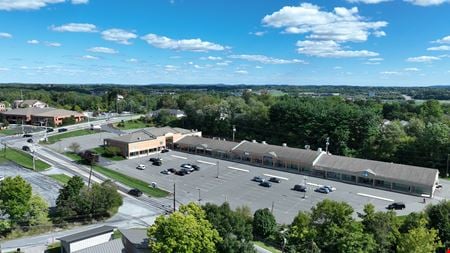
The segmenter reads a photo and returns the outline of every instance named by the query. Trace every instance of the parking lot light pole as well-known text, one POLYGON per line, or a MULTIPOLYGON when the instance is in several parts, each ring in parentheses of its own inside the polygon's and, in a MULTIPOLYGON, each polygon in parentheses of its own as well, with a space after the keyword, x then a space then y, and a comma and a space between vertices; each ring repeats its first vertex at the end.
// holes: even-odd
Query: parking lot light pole
POLYGON ((219 178, 219 161, 218 159, 216 164, 217 166, 217 173, 216 178, 219 178))
POLYGON ((233 131, 232 140, 234 143, 235 139, 236 128, 234 124, 233 127, 232 131, 233 131))
POLYGON ((304 181, 305 189, 303 198, 306 199, 307 198, 306 194, 307 190, 307 178, 308 177, 304 176, 304 181))
POLYGON ((176 184, 174 181, 173 186, 173 212, 177 211, 176 210, 176 184))
POLYGON ((200 205, 201 199, 201 189, 199 188, 197 188, 198 192, 198 201, 200 205))

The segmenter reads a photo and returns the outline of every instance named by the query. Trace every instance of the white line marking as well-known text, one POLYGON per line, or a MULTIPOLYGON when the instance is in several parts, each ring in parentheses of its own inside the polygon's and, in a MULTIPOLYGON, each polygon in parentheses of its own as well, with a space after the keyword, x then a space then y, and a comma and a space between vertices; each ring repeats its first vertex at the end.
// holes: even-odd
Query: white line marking
POLYGON ((175 155, 171 155, 172 157, 182 159, 187 159, 187 157, 184 157, 175 155))
POLYGON ((376 196, 362 193, 357 193, 357 195, 368 197, 378 199, 387 201, 392 202, 394 202, 394 200, 386 198, 376 196))
POLYGON ((197 160, 197 162, 211 165, 218 165, 215 163, 209 162, 201 160, 197 160))
POLYGON ((307 183, 307 184, 313 186, 320 187, 323 185, 312 183, 307 183))
POLYGON ((228 168, 231 169, 240 171, 247 172, 248 174, 249 170, 243 169, 238 168, 229 166, 228 168))
POLYGON ((262 174, 265 176, 269 177, 273 177, 284 180, 290 180, 287 178, 278 176, 269 174, 262 174))

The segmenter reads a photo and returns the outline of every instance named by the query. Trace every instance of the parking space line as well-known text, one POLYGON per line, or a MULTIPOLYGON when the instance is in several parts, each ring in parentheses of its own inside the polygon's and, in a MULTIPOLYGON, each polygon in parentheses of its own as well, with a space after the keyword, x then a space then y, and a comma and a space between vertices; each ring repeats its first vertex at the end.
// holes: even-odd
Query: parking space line
POLYGON ((265 176, 269 177, 273 177, 284 180, 289 180, 289 179, 285 177, 275 176, 277 175, 266 174, 262 174, 265 176))
POLYGON ((364 197, 368 197, 382 200, 392 202, 394 202, 394 200, 386 198, 376 196, 362 193, 357 193, 357 195, 364 196, 364 197))
POLYGON ((181 159, 185 159, 185 160, 189 158, 175 155, 171 155, 172 157, 181 159))
POLYGON ((247 172, 248 174, 249 170, 238 168, 229 166, 228 168, 234 170, 236 170, 246 172, 247 172))
POLYGON ((307 184, 313 186, 320 187, 323 185, 312 183, 307 183, 307 184))
POLYGON ((201 160, 197 160, 197 162, 211 165, 218 165, 215 163, 209 162, 201 160))

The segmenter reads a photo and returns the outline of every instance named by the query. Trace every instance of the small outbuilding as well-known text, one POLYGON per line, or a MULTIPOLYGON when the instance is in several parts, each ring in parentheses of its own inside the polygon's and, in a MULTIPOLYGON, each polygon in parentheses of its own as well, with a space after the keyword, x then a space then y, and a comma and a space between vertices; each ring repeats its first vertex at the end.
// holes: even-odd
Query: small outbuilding
POLYGON ((61 253, 71 253, 75 252, 102 244, 109 242, 112 238, 113 233, 116 228, 112 226, 103 226, 92 229, 63 237, 57 239, 61 242, 61 253))

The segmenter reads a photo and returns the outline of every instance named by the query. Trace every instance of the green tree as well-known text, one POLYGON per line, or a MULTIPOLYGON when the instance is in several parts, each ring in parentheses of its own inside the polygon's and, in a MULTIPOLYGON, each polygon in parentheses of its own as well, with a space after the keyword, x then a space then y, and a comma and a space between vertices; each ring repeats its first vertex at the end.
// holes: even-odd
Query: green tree
POLYGON ((159 216, 151 227, 148 228, 149 246, 152 252, 176 253, 180 252, 191 253, 195 253, 216 252, 216 244, 222 242, 219 234, 207 220, 206 221, 205 213, 200 207, 192 203, 191 203, 186 206, 181 206, 179 211, 177 211, 168 216, 159 216))
POLYGON ((267 239, 276 232, 277 226, 275 218, 268 208, 263 208, 265 209, 261 209, 257 210, 254 214, 253 221, 253 232, 254 236, 260 239, 267 239))
POLYGON ((85 189, 81 194, 81 199, 87 199, 91 203, 89 211, 83 214, 84 215, 91 214, 93 217, 98 218, 108 217, 115 213, 122 204, 123 203, 122 196, 117 192, 117 188, 113 182, 108 180, 100 184, 96 183, 93 184, 90 190, 85 189))
POLYGON ((420 227, 422 225, 422 221, 427 219, 428 218, 426 214, 423 212, 412 212, 404 217, 403 221, 400 226, 399 228, 399 232, 403 234, 406 233, 408 233, 409 230, 420 227))
POLYGON ((402 234, 399 239, 397 247, 397 253, 408 253, 412 252, 417 253, 434 253, 441 245, 438 234, 437 230, 431 229, 426 228, 426 220, 422 220, 421 226, 412 229, 407 232, 409 233, 402 234))
POLYGON ((79 152, 81 147, 79 143, 75 142, 74 142, 70 144, 68 148, 74 153, 78 153, 79 152))
POLYGON ((289 227, 287 238, 286 252, 305 252, 311 253, 320 252, 319 248, 315 242, 316 232, 312 224, 312 220, 310 214, 306 212, 299 212, 289 227))
POLYGON ((30 210, 30 200, 32 196, 32 190, 31 185, 20 176, 14 177, 8 177, 0 182, 0 210, 4 213, 9 215, 9 218, 13 224, 21 224, 26 223, 26 217, 30 210))
POLYGON ((425 212, 428 217, 429 222, 428 227, 438 230, 439 236, 442 240, 442 242, 449 246, 450 244, 450 200, 445 200, 435 205, 431 205, 426 208, 425 212))
POLYGON ((48 215, 49 208, 47 203, 44 199, 37 195, 33 195, 30 200, 29 204, 30 208, 27 219, 28 220, 28 224, 29 226, 44 225, 48 225, 50 224, 49 220, 48 215))
POLYGON ((443 110, 441 105, 439 101, 437 100, 426 100, 428 101, 424 102, 420 108, 420 114, 422 118, 426 121, 440 121, 442 118, 443 114, 443 110))
POLYGON ((66 219, 70 217, 73 217, 77 215, 78 204, 84 200, 80 198, 80 194, 81 190, 84 186, 84 183, 82 178, 78 176, 73 176, 64 187, 59 190, 59 194, 56 201, 56 210, 58 217, 62 219, 66 219))
POLYGON ((384 253, 391 252, 395 249, 396 242, 399 236, 399 222, 394 211, 382 212, 375 212, 375 207, 371 204, 367 204, 364 208, 364 214, 361 215, 363 227, 365 232, 372 235, 377 243, 377 247, 376 252, 384 253))
POLYGON ((120 148, 113 146, 108 146, 106 147, 105 148, 105 156, 109 157, 113 157, 119 155, 120 155, 120 148))

